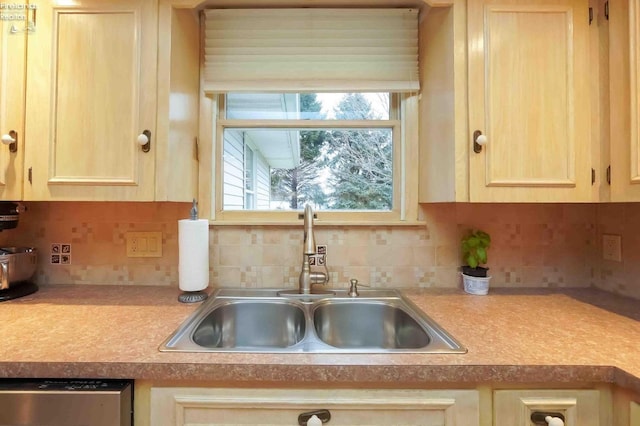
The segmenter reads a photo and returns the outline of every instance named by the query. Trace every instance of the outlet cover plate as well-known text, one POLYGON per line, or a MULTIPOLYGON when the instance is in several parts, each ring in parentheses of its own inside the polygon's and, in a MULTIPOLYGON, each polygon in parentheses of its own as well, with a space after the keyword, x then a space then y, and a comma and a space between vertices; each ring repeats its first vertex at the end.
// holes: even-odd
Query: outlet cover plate
POLYGON ((126 240, 127 257, 162 257, 162 232, 150 231, 152 232, 127 232, 125 236, 126 240))
POLYGON ((602 256, 604 260, 609 260, 618 262, 622 262, 621 239, 621 235, 603 234, 602 239, 602 256))

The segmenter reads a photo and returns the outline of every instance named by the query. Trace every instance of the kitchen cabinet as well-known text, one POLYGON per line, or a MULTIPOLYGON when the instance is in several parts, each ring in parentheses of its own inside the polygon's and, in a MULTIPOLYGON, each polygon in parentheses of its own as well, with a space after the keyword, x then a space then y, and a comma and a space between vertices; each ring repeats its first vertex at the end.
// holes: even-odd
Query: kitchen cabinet
POLYGON ((589 201, 591 197, 590 113, 588 27, 588 2, 584 0, 539 0, 523 2, 516 0, 484 0, 468 2, 469 102, 469 140, 474 139, 473 132, 481 132, 487 141, 478 154, 471 148, 469 156, 470 201, 589 201))
POLYGON ((612 426, 640 426, 640 394, 621 387, 614 387, 612 394, 613 416, 612 426))
POLYGON ((331 412, 330 425, 387 425, 391 424, 414 425, 438 425, 479 426, 479 401, 478 392, 474 390, 362 390, 336 389, 328 390, 312 389, 247 389, 151 387, 150 424, 155 426, 172 425, 203 425, 207 424, 224 425, 250 424, 263 425, 297 425, 299 414, 322 409, 331 412))
POLYGON ((0 135, 5 139, 10 137, 17 142, 13 145, 0 144, 0 200, 20 200, 22 196, 23 163, 24 155, 24 116, 26 43, 27 37, 30 33, 29 20, 32 12, 28 10, 17 10, 1 9, 2 14, 14 18, 25 16, 28 19, 0 19, 0 135))
POLYGON ((609 0, 609 63, 610 123, 610 150, 611 160, 610 169, 611 201, 640 201, 640 8, 635 1, 609 0))
POLYGON ((508 426, 530 424, 531 415, 536 412, 560 413, 564 417, 566 425, 594 426, 610 424, 602 421, 600 409, 600 392, 596 390, 495 390, 494 395, 494 426, 508 426))
POLYGON ((595 200, 591 184, 592 168, 590 93, 589 4, 587 0, 536 0, 524 2, 517 0, 469 0, 465 9, 456 1, 451 7, 429 12, 421 24, 421 75, 420 140, 421 146, 420 201, 523 202, 581 202, 595 200), (485 145, 474 145, 476 139, 485 145))
POLYGON ((28 174, 24 189, 24 200, 91 200, 138 201, 153 200, 155 184, 156 120, 158 28, 158 4, 152 0, 80 0, 72 2, 48 0, 35 0, 35 31, 28 35, 26 74, 25 170, 28 174), (138 144, 138 137, 147 130, 151 143, 148 151, 138 144))

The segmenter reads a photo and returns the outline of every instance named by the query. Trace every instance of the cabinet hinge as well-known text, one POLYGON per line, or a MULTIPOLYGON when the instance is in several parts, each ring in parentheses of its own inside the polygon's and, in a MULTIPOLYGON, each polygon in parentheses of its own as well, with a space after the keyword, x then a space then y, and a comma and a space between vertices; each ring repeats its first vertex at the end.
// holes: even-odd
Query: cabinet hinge
POLYGON ((609 20, 609 1, 606 1, 604 7, 604 15, 607 20, 609 20))
POLYGON ((595 181, 596 174, 594 173, 596 173, 594 168, 591 168, 591 184, 594 185, 595 181))
POLYGON ((589 24, 590 26, 593 20, 593 9, 594 8, 590 7, 588 8, 589 24))
POLYGON ((609 165, 606 170, 606 180, 609 185, 611 185, 611 166, 609 165))
POLYGON ((28 180, 31 185, 32 183, 32 167, 29 167, 28 172, 28 180))

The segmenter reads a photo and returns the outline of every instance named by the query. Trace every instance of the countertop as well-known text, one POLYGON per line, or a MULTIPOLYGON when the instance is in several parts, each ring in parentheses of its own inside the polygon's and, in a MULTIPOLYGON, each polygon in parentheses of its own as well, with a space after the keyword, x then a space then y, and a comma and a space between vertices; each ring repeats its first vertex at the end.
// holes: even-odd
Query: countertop
POLYGON ((325 383, 335 386, 358 383, 362 386, 410 386, 487 383, 614 383, 640 393, 640 302, 593 289, 492 289, 488 296, 467 295, 460 290, 406 290, 404 294, 469 349, 467 354, 348 354, 165 353, 158 350, 159 346, 198 305, 177 303, 178 289, 128 286, 56 286, 43 286, 36 294, 0 303, 0 322, 2 326, 2 343, 0 347, 0 377, 97 378, 127 378, 157 381, 197 381, 233 383, 239 385, 298 385, 325 383))

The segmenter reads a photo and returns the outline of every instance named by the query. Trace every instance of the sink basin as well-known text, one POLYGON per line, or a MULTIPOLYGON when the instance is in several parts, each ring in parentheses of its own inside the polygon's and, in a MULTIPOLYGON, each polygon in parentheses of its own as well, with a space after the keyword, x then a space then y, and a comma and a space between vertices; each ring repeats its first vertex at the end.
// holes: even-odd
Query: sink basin
POLYGON ((214 308, 195 328, 193 334, 193 342, 205 348, 246 348, 265 347, 284 348, 292 346, 301 341, 305 333, 305 315, 302 309, 289 303, 252 301, 245 300, 225 303, 214 308))
POLYGON ((334 290, 329 294, 299 295, 289 291, 267 290, 221 289, 201 305, 160 345, 160 351, 203 352, 347 353, 465 353, 466 349, 429 317, 395 290, 375 290, 361 291, 361 296, 354 298, 349 296, 346 291, 334 290))
POLYGON ((431 340, 426 330, 404 310, 385 302, 370 301, 364 302, 340 301, 334 302, 330 301, 321 304, 315 308, 313 316, 315 330, 319 339, 332 346, 339 348, 368 348, 391 349, 417 349, 427 347, 431 340))

